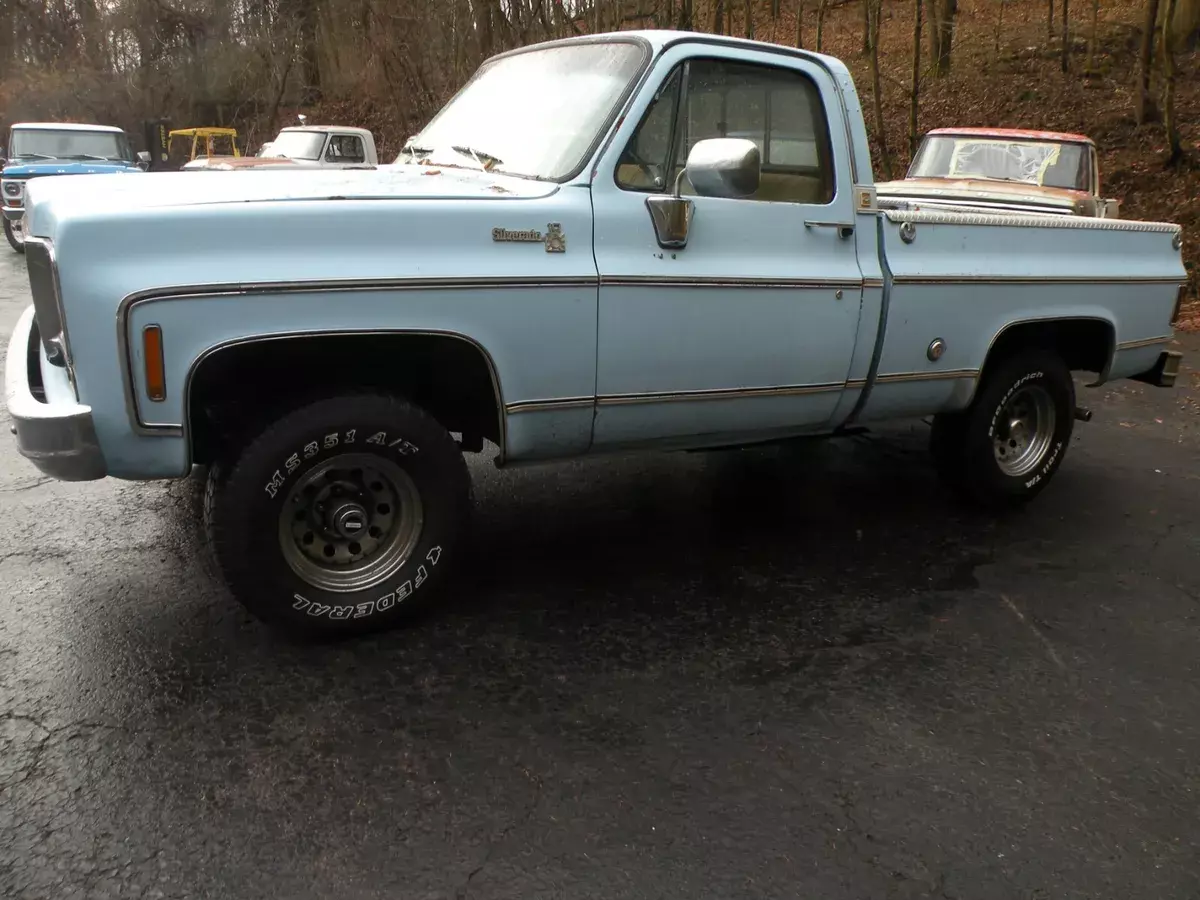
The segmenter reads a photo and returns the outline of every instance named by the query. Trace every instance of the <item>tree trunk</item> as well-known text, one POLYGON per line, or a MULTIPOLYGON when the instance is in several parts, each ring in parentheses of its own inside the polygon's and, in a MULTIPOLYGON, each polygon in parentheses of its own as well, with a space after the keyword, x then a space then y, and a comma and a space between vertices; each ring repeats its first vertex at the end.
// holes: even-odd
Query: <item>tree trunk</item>
POLYGON ((994 62, 998 62, 1000 53, 1000 42, 1003 25, 1003 16, 1006 4, 1006 0, 1000 0, 999 10, 994 38, 994 62))
POLYGON ((950 72, 954 20, 957 10, 957 0, 930 0, 930 25, 929 40, 931 65, 937 77, 943 77, 950 72))
POLYGON ((912 84, 909 123, 909 146, 910 158, 915 155, 918 142, 918 122, 921 62, 921 43, 923 20, 923 0, 915 0, 915 9, 913 39, 913 51, 912 84))
POLYGON ((820 0, 818 8, 817 27, 816 44, 815 49, 817 53, 821 53, 823 46, 823 30, 827 4, 827 0, 820 0))
POLYGON ((798 0, 797 7, 797 15, 796 46, 798 50, 803 47, 803 28, 804 6, 804 0, 798 0))
POLYGON ((713 19, 712 30, 714 34, 723 35, 726 33, 725 26, 725 9, 724 0, 716 0, 713 10, 713 19))
POLYGON ((1048 0, 1047 15, 1047 39, 1052 41, 1054 34, 1054 0, 1048 0))
POLYGON ((1151 75, 1153 70, 1153 52, 1159 5, 1159 0, 1146 0, 1145 13, 1139 56, 1138 89, 1135 95, 1135 121, 1139 126, 1158 117, 1155 104, 1150 92, 1151 75))
POLYGON ((867 24, 869 44, 871 49, 869 54, 874 106, 876 136, 880 151, 880 161, 885 178, 889 180, 893 177, 892 162, 888 148, 886 136, 886 124, 883 111, 881 79, 879 65, 879 29, 882 0, 864 0, 868 10, 867 24))
POLYGON ((746 39, 753 39, 754 35, 754 29, 752 11, 752 0, 745 0, 744 7, 744 30, 746 39))
POLYGON ((1070 51, 1071 49, 1069 31, 1069 0, 1061 0, 1062 20, 1062 38, 1061 70, 1064 74, 1069 72, 1070 51))
POLYGON ((1100 0, 1093 0, 1091 21, 1091 25, 1088 49, 1087 71, 1090 73, 1095 69, 1095 61, 1098 39, 1098 23, 1100 0))
POLYGON ((1200 3, 1195 0, 1177 0, 1171 26, 1172 34, 1172 49, 1177 52, 1185 50, 1189 51, 1194 50, 1200 33, 1200 3))
POLYGON ((871 30, 872 10, 872 0, 862 0, 863 18, 862 47, 862 52, 864 56, 871 52, 872 44, 871 30))
POLYGON ((1161 50, 1162 56, 1163 80, 1162 106, 1164 128, 1168 145, 1168 153, 1167 166, 1174 166, 1182 159, 1183 153, 1174 103, 1176 72, 1173 47, 1173 24, 1176 8, 1176 0, 1166 0, 1166 10, 1163 18, 1161 50))

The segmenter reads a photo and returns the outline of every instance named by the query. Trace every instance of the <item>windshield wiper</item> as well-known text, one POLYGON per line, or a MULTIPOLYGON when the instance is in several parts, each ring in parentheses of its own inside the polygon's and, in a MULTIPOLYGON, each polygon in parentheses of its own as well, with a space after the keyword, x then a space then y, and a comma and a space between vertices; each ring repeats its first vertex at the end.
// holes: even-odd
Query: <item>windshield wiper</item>
POLYGON ((78 160, 87 159, 105 161, 109 159, 108 157, 101 156, 93 154, 74 154, 70 155, 65 155, 59 158, 66 159, 80 159, 78 160))
POLYGON ((462 154, 472 156, 481 166, 486 171, 490 171, 490 169, 497 165, 503 164, 503 161, 494 155, 478 150, 468 146, 458 145, 452 145, 451 149, 462 154))
POLYGON ((42 159, 54 159, 55 157, 50 155, 39 153, 29 153, 27 152, 18 154, 16 158, 21 159, 35 158, 42 159))
POLYGON ((428 148, 409 143, 404 146, 401 152, 409 154, 414 160, 428 155, 433 152, 432 148, 428 148))

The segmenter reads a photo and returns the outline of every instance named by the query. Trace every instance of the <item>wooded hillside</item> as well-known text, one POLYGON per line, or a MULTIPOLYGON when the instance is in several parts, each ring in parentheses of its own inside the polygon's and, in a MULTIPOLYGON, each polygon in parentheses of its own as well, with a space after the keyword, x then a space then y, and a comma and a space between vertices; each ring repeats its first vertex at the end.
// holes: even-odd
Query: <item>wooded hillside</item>
POLYGON ((142 119, 166 117, 177 127, 233 124, 252 151, 301 110, 317 121, 371 127, 387 161, 488 54, 549 37, 636 27, 670 27, 727 33, 819 50, 843 58, 854 71, 871 132, 878 177, 904 173, 914 137, 935 126, 1000 125, 1085 132, 1099 143, 1104 193, 1122 199, 1122 217, 1167 220, 1182 223, 1193 292, 1184 325, 1200 330, 1197 284, 1196 199, 1200 186, 1200 89, 1195 50, 1200 34, 1200 0, 103 0, 7 0, 0 9, 0 126, 22 119, 93 121, 122 125, 138 140, 142 119))

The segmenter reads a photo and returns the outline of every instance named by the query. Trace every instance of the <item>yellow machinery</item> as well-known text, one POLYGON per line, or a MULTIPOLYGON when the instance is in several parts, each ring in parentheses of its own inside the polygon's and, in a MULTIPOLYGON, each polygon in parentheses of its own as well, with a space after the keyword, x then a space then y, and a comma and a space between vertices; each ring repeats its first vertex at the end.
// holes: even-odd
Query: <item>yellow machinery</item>
POLYGON ((237 143, 237 132, 235 128, 212 127, 196 127, 169 131, 169 141, 168 152, 172 157, 178 140, 191 139, 190 152, 187 162, 200 157, 227 156, 241 157, 237 143), (226 147, 231 148, 231 152, 224 152, 226 147), (218 152, 214 152, 215 147, 218 152))

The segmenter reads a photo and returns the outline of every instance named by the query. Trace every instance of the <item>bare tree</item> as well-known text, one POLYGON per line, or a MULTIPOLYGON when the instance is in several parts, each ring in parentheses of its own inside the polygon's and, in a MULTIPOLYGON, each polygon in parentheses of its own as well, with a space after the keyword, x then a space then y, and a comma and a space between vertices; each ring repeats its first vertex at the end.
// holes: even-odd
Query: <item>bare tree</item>
POLYGON ((754 36, 754 27, 752 11, 752 0, 745 0, 744 7, 744 23, 745 37, 751 40, 754 36))
POLYGON ((1061 0, 1062 18, 1062 32, 1061 39, 1062 43, 1061 54, 1061 70, 1064 74, 1069 72, 1069 59, 1071 46, 1069 35, 1069 0, 1061 0))
POLYGON ((1086 68, 1089 73, 1094 71, 1098 39, 1098 32, 1100 0, 1092 0, 1092 8, 1091 23, 1088 47, 1088 56, 1086 68))
POLYGON ((796 20, 797 24, 796 37, 796 46, 798 49, 803 47, 803 29, 804 7, 804 0, 797 0, 797 7, 796 20))
POLYGON ((885 178, 891 180, 893 171, 891 156, 888 148, 882 98, 882 87, 879 64, 879 29, 882 0, 866 0, 868 11, 868 33, 870 48, 869 60, 871 72, 876 138, 880 151, 880 160, 885 178))
POLYGON ((1163 18, 1161 47, 1163 75, 1162 108, 1164 129, 1168 145, 1168 158, 1166 162, 1168 166, 1176 166, 1183 157, 1183 152, 1175 110, 1175 92, 1176 70, 1174 55, 1173 29, 1177 0, 1166 0, 1166 9, 1163 18))
POLYGON ((1153 54, 1159 6, 1159 0, 1146 0, 1145 13, 1139 54, 1138 89, 1135 95, 1135 120, 1139 126, 1155 118, 1157 114, 1154 101, 1150 93, 1151 77, 1153 69, 1153 54))
POLYGON ((915 0, 914 6, 913 55, 911 96, 909 120, 909 149, 910 157, 915 155, 918 139, 918 122, 921 64, 921 42, 923 22, 923 0, 915 0))
POLYGON ((823 37, 825 18, 827 6, 827 0, 819 0, 817 21, 816 52, 820 53, 823 49, 823 37))
POLYGON ((929 40, 931 65, 936 76, 943 77, 949 73, 951 64, 951 52, 955 18, 957 11, 957 0, 929 0, 930 22, 929 40))

